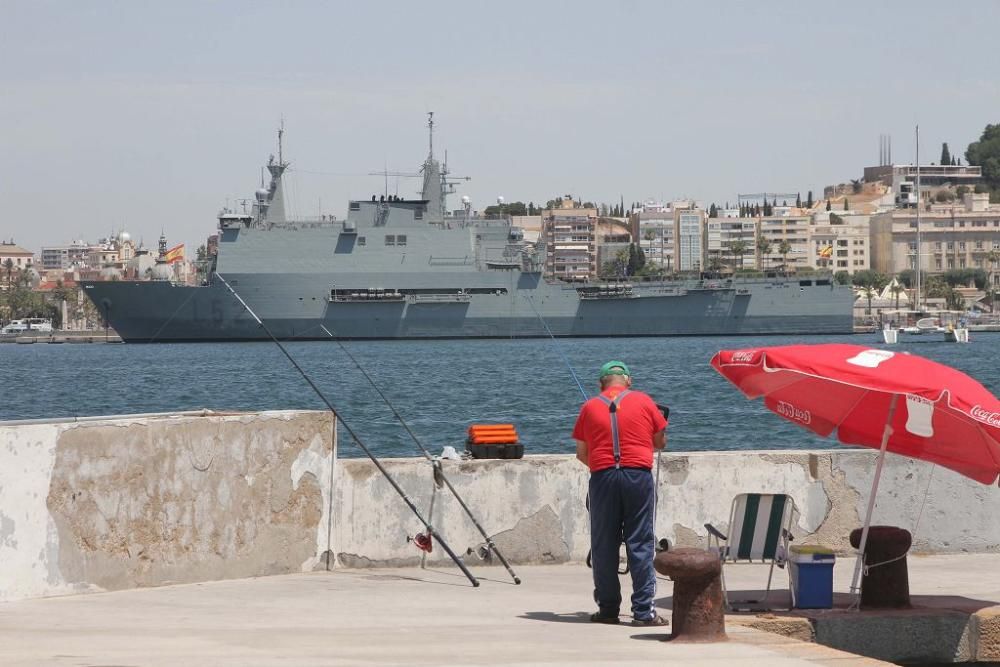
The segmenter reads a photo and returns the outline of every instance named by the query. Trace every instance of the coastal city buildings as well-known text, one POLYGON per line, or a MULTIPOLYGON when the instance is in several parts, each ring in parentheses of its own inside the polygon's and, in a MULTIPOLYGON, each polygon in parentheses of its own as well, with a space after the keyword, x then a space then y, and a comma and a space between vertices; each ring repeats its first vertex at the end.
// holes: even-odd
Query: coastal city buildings
POLYGON ((917 244, 917 211, 911 208, 896 209, 875 215, 871 220, 871 265, 874 270, 889 275, 916 268, 919 257, 921 271, 929 274, 942 273, 950 270, 971 268, 982 269, 991 274, 991 284, 1000 286, 1000 213, 1000 205, 990 205, 988 194, 967 192, 960 203, 931 205, 920 211, 920 245, 917 244))

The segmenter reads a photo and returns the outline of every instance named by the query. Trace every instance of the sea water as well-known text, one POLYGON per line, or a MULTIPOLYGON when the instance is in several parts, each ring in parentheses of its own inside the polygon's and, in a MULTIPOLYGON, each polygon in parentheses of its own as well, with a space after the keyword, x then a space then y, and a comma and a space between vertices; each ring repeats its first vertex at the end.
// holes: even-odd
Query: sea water
MULTIPOLYGON (((467 425, 482 422, 514 423, 527 453, 572 453, 571 429, 583 397, 574 373, 589 396, 596 392, 598 368, 606 361, 619 358, 631 367, 634 388, 648 392, 657 402, 671 406, 668 449, 676 451, 823 448, 836 444, 786 422, 764 408, 762 401, 750 401, 708 365, 717 350, 798 343, 842 342, 882 347, 878 333, 852 336, 527 339, 348 342, 344 344, 393 405, 387 406, 348 355, 334 342, 290 342, 285 347, 367 446, 382 456, 418 456, 419 450, 392 412, 397 411, 424 446, 438 454, 446 444, 462 451, 467 425)), ((209 409, 226 410, 326 409, 323 403, 273 342, 138 345, 70 344, 0 345, 0 420, 46 418, 209 409)), ((1000 334, 974 333, 968 345, 931 340, 897 345, 892 349, 923 355, 968 373, 996 394, 1000 383, 1000 334)), ((339 442, 342 456, 363 456, 342 427, 339 442)))

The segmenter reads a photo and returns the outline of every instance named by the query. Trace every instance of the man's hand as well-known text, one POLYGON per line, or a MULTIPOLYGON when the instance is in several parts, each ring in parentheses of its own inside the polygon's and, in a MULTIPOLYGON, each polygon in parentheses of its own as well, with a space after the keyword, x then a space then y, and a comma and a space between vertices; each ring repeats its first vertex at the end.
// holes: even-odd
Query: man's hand
POLYGON ((666 444, 666 430, 664 429, 658 433, 653 436, 653 446, 654 450, 661 450, 665 448, 666 444))
POLYGON ((575 440, 576 446, 576 457, 580 462, 589 467, 589 449, 585 441, 575 440))

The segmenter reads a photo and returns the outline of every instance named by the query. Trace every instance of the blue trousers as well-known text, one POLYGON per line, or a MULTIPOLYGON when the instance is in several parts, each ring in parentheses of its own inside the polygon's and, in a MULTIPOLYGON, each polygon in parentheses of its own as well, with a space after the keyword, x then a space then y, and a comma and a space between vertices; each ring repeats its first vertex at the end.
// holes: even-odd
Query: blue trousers
POLYGON ((624 535, 633 587, 632 601, 632 616, 640 621, 654 617, 653 602, 656 584, 653 560, 655 555, 653 518, 655 493, 652 473, 648 470, 631 468, 609 468, 591 474, 589 485, 592 569, 595 589, 594 597, 601 613, 607 615, 618 615, 622 599, 618 572, 620 547, 624 535))

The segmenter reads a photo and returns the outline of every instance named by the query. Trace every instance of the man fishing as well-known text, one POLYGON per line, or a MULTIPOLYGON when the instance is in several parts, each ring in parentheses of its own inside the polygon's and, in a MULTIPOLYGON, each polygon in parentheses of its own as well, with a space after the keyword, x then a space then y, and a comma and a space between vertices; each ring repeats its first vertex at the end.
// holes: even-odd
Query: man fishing
POLYGON ((583 403, 573 431, 578 459, 590 468, 591 474, 589 485, 592 567, 598 611, 590 616, 590 621, 617 625, 622 597, 618 571, 620 545, 624 537, 633 587, 632 610, 633 625, 644 626, 666 625, 666 621, 656 613, 653 604, 655 592, 654 551, 654 518, 655 491, 652 473, 653 451, 665 448, 667 421, 651 398, 643 392, 631 390, 631 373, 622 361, 608 361, 600 370, 600 394, 583 403))

